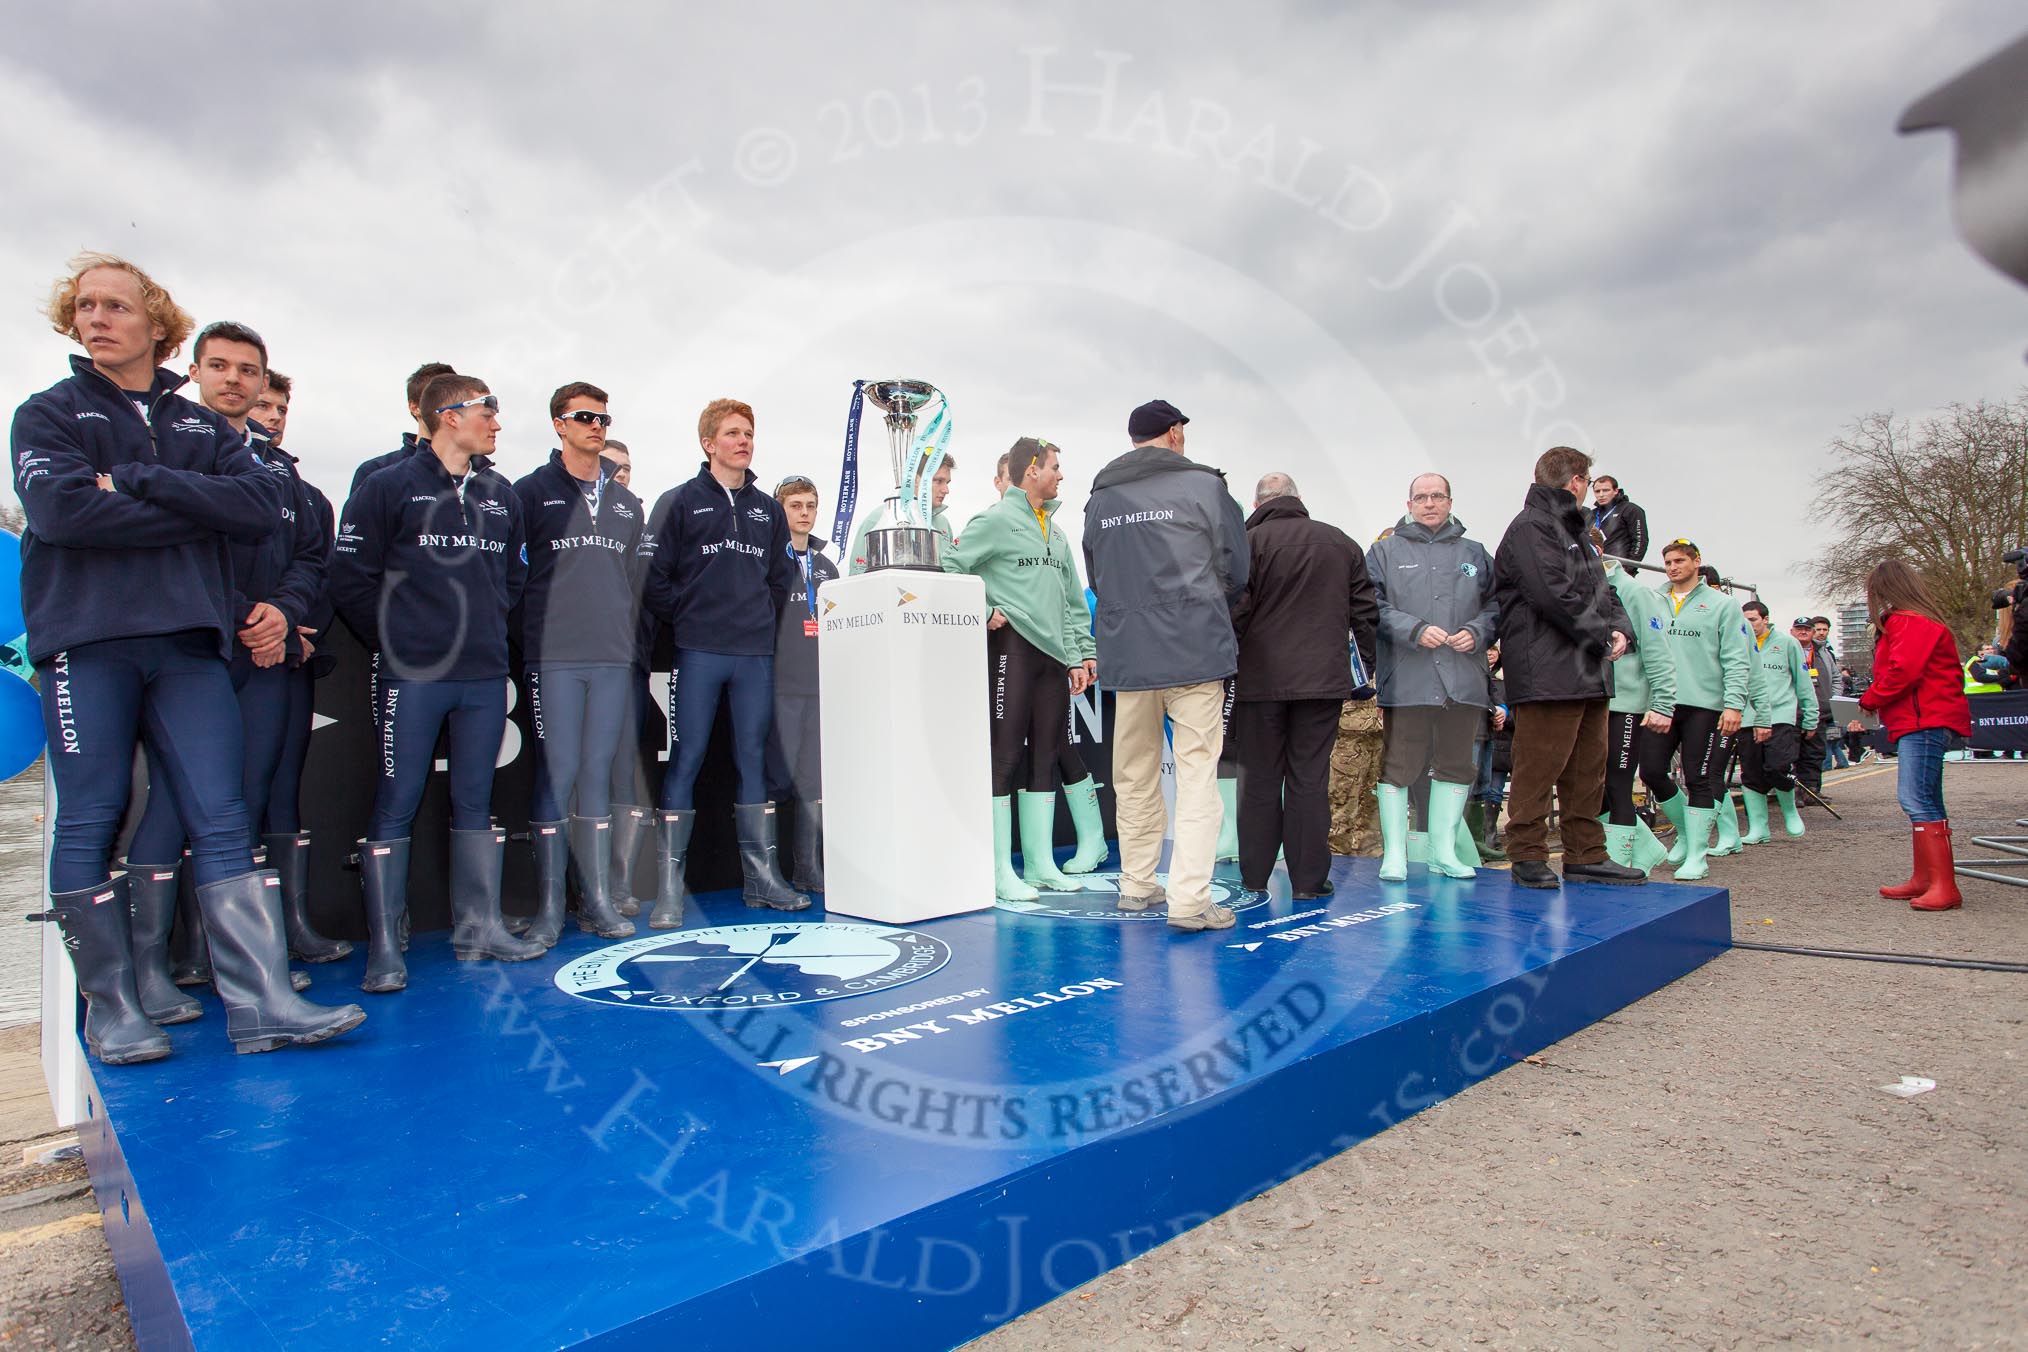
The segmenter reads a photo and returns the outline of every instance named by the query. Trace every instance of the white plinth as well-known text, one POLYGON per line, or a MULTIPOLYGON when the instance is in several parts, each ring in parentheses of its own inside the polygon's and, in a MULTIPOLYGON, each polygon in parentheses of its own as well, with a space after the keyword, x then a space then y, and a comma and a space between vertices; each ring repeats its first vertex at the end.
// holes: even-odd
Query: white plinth
POLYGON ((989 908, 995 902, 984 587, 974 576, 890 570, 826 581, 819 590, 826 911, 898 925, 989 908))

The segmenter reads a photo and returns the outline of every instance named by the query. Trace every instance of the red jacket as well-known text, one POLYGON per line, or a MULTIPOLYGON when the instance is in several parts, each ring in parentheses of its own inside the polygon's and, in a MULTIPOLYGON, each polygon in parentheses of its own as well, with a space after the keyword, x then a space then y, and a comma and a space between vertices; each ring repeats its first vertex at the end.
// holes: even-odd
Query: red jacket
POLYGON ((1971 729, 1969 704, 1963 690, 1963 675, 1954 638, 1944 625, 1914 612, 1896 611, 1886 615, 1874 652, 1872 683, 1858 699, 1862 708, 1876 711, 1891 740, 1922 729, 1941 728, 1969 737, 1971 729))

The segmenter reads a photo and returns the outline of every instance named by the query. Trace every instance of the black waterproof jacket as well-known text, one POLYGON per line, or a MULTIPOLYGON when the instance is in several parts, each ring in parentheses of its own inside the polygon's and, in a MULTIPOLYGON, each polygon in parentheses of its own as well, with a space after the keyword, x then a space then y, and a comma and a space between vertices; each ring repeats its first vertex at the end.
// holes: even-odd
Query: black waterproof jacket
POLYGON ((1649 547, 1649 531, 1645 510, 1622 494, 1604 510, 1593 509, 1590 522, 1605 534, 1604 554, 1635 562, 1643 559, 1649 547))
POLYGON ((1245 524, 1250 558, 1247 589, 1232 613, 1239 644, 1236 698, 1244 702, 1350 698, 1353 692, 1348 645, 1355 638, 1367 670, 1373 670, 1379 607, 1361 547, 1340 529, 1312 518, 1298 497, 1278 497, 1261 504, 1245 524))
POLYGON ((1494 594, 1498 605, 1501 658, 1509 704, 1611 697, 1613 687, 1608 656, 1613 631, 1632 636, 1634 629, 1608 583, 1599 554, 1589 542, 1590 516, 1567 490, 1531 484, 1521 513, 1512 521, 1494 556, 1494 594))

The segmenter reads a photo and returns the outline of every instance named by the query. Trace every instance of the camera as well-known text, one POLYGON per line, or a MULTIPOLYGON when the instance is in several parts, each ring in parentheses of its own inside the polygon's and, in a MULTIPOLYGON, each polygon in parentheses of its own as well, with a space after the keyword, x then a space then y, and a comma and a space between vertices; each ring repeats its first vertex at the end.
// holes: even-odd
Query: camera
POLYGON ((2002 562, 2009 563, 2015 565, 2017 570, 2017 576, 2024 580, 2028 580, 2028 547, 2016 547, 2005 552, 2001 557, 2002 562))

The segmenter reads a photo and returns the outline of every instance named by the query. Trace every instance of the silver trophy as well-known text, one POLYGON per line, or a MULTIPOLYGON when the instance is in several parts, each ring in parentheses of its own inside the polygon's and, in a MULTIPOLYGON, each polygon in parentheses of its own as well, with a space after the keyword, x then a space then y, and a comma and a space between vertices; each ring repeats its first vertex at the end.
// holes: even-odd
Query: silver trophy
MULTIPOLYGON (((918 412, 942 394, 928 382, 908 379, 868 380, 864 386, 864 397, 884 412, 896 487, 884 502, 885 516, 881 526, 869 532, 866 541, 866 571, 890 569, 939 572, 938 537, 928 521, 917 521, 916 494, 905 482, 912 456, 918 412)), ((923 473, 935 473, 927 465, 923 473)))

